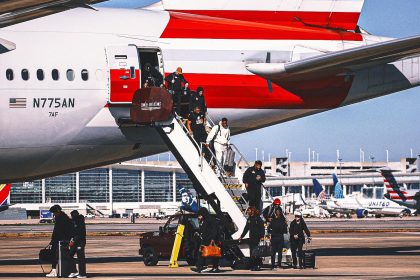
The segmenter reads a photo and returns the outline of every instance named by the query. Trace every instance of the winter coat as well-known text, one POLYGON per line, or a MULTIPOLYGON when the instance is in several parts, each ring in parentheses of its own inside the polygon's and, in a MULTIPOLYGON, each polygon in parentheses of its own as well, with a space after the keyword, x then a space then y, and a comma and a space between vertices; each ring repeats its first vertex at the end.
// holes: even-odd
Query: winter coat
POLYGON ((78 216, 73 219, 72 218, 73 230, 73 235, 72 233, 73 241, 77 244, 85 244, 86 242, 86 230, 85 219, 83 215, 78 215, 78 216))
POLYGON ((179 92, 183 90, 183 85, 187 84, 188 83, 186 79, 184 78, 183 74, 176 74, 176 72, 174 72, 166 77, 165 80, 168 84, 168 88, 171 90, 174 90, 175 92, 179 92), (172 84, 172 79, 175 82, 173 83, 172 84))
POLYGON ((302 242, 305 243, 305 232, 308 238, 309 236, 310 238, 310 232, 304 220, 302 218, 299 224, 294 220, 291 222, 289 230, 291 243, 292 242, 304 241, 302 242), (298 239, 297 240, 292 236, 297 235, 298 235, 298 239))
POLYGON ((56 244, 60 241, 69 241, 72 237, 72 222, 68 215, 63 212, 62 211, 59 215, 55 216, 55 223, 52 236, 51 239, 51 244, 56 244))
POLYGON ((220 124, 213 126, 213 127, 207 137, 206 143, 207 141, 208 145, 214 138, 214 142, 223 145, 229 145, 230 143, 230 128, 228 127, 224 128, 221 124, 221 122, 218 123, 220 124))
POLYGON ((241 236, 242 239, 248 232, 249 230, 249 236, 251 240, 251 243, 257 243, 265 234, 265 230, 264 223, 260 216, 252 216, 247 219, 246 225, 241 236))
POLYGON ((261 169, 257 170, 254 166, 248 168, 245 172, 243 176, 243 183, 248 184, 248 191, 260 192, 262 183, 265 182, 266 179, 264 171, 261 169), (261 178, 258 182, 257 178, 258 174, 261 178))
POLYGON ((193 111, 196 106, 200 107, 202 113, 206 113, 207 111, 207 106, 205 100, 204 95, 200 95, 196 92, 191 92, 190 96, 189 107, 189 111, 193 111))
POLYGON ((270 233, 272 238, 281 237, 288 232, 287 223, 285 218, 284 217, 278 218, 274 217, 269 224, 268 228, 268 232, 270 233))

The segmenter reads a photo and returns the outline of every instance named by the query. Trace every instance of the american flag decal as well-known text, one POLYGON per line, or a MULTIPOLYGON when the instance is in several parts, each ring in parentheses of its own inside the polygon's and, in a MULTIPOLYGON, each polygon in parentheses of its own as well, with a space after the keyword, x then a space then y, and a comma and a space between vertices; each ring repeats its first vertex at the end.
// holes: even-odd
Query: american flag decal
POLYGON ((9 101, 9 108, 26 108, 27 100, 26 98, 10 98, 9 101))

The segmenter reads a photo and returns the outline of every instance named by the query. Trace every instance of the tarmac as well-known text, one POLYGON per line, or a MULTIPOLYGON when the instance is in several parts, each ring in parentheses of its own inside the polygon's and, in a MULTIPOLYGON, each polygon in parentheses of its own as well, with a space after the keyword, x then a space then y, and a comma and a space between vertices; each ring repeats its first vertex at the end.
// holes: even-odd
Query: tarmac
MULTIPOLYGON (((233 270, 229 267, 223 267, 221 274, 195 274, 185 262, 180 261, 180 268, 168 268, 169 260, 161 260, 158 265, 153 267, 146 267, 138 253, 138 233, 153 227, 157 228, 160 224, 136 224, 137 230, 130 235, 98 236, 92 235, 88 237, 87 253, 88 261, 88 273, 90 278, 99 279, 198 279, 214 279, 218 277, 237 279, 385 279, 420 279, 420 220, 416 218, 406 219, 378 219, 356 220, 339 220, 335 219, 320 221, 308 220, 309 227, 315 232, 327 226, 331 228, 337 226, 354 232, 339 231, 328 233, 319 232, 313 234, 313 242, 310 248, 316 250, 317 256, 317 269, 296 270, 292 269, 277 269, 273 271, 266 268, 259 272, 253 272, 241 270, 233 270), (404 224, 410 227, 418 226, 409 232, 392 232, 391 224, 398 224, 399 228, 404 228, 404 224), (359 224, 359 230, 354 226, 359 224), (375 232, 375 228, 381 229, 375 232)), ((45 279, 37 259, 39 250, 49 243, 49 237, 35 233, 30 237, 0 237, 0 279, 45 279)), ((107 229, 115 231, 122 227, 127 231, 132 225, 127 224, 107 224, 107 229)), ((96 225, 104 225, 95 223, 88 225, 88 229, 96 225)), ((7 225, 0 226, 0 232, 4 231, 7 225)), ((49 266, 44 264, 44 269, 49 271, 49 266)), ((32 225, 22 225, 23 229, 32 225)))

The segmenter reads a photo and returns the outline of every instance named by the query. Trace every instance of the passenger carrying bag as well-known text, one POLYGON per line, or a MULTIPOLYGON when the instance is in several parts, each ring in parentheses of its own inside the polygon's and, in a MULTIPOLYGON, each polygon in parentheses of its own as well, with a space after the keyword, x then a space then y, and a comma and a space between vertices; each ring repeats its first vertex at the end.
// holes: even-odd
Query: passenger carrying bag
POLYGON ((209 246, 202 246, 202 256, 205 257, 209 257, 220 258, 222 257, 221 248, 215 245, 213 241, 209 246))
POLYGON ((40 250, 39 255, 39 261, 42 263, 52 263, 55 257, 52 250, 50 245, 48 245, 48 246, 40 250))
POLYGON ((308 250, 308 246, 306 243, 305 249, 302 254, 303 254, 303 264, 304 268, 311 268, 315 269, 316 267, 316 252, 313 250, 308 250))

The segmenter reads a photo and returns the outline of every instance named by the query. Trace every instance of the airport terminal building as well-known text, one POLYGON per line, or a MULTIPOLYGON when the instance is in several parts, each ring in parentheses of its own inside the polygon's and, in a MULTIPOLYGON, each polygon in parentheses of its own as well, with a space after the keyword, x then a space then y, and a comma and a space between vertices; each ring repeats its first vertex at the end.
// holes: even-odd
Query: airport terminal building
MULTIPOLYGON (((141 159, 122 163, 30 182, 16 183, 12 185, 10 200, 14 207, 20 207, 26 209, 29 216, 37 218, 40 209, 48 209, 51 205, 59 203, 66 209, 77 209, 82 213, 89 212, 100 215, 109 215, 113 213, 137 213, 148 216, 153 216, 160 212, 168 214, 173 213, 179 208, 181 197, 176 186, 181 185, 188 188, 194 196, 196 194, 190 180, 176 161, 161 161, 147 162, 141 159)), ((386 166, 393 169, 403 171, 396 174, 399 183, 403 184, 408 188, 419 188, 419 176, 416 158, 404 158, 399 162, 378 162, 374 163, 348 162, 289 162, 283 158, 274 158, 269 162, 264 162, 264 168, 268 176, 266 185, 272 196, 279 196, 291 193, 300 193, 304 199, 313 195, 312 184, 312 179, 317 178, 325 188, 328 193, 333 193, 332 173, 336 173, 342 182, 344 193, 362 192, 365 197, 382 198, 384 191, 383 179, 379 173, 370 170, 386 166)))

